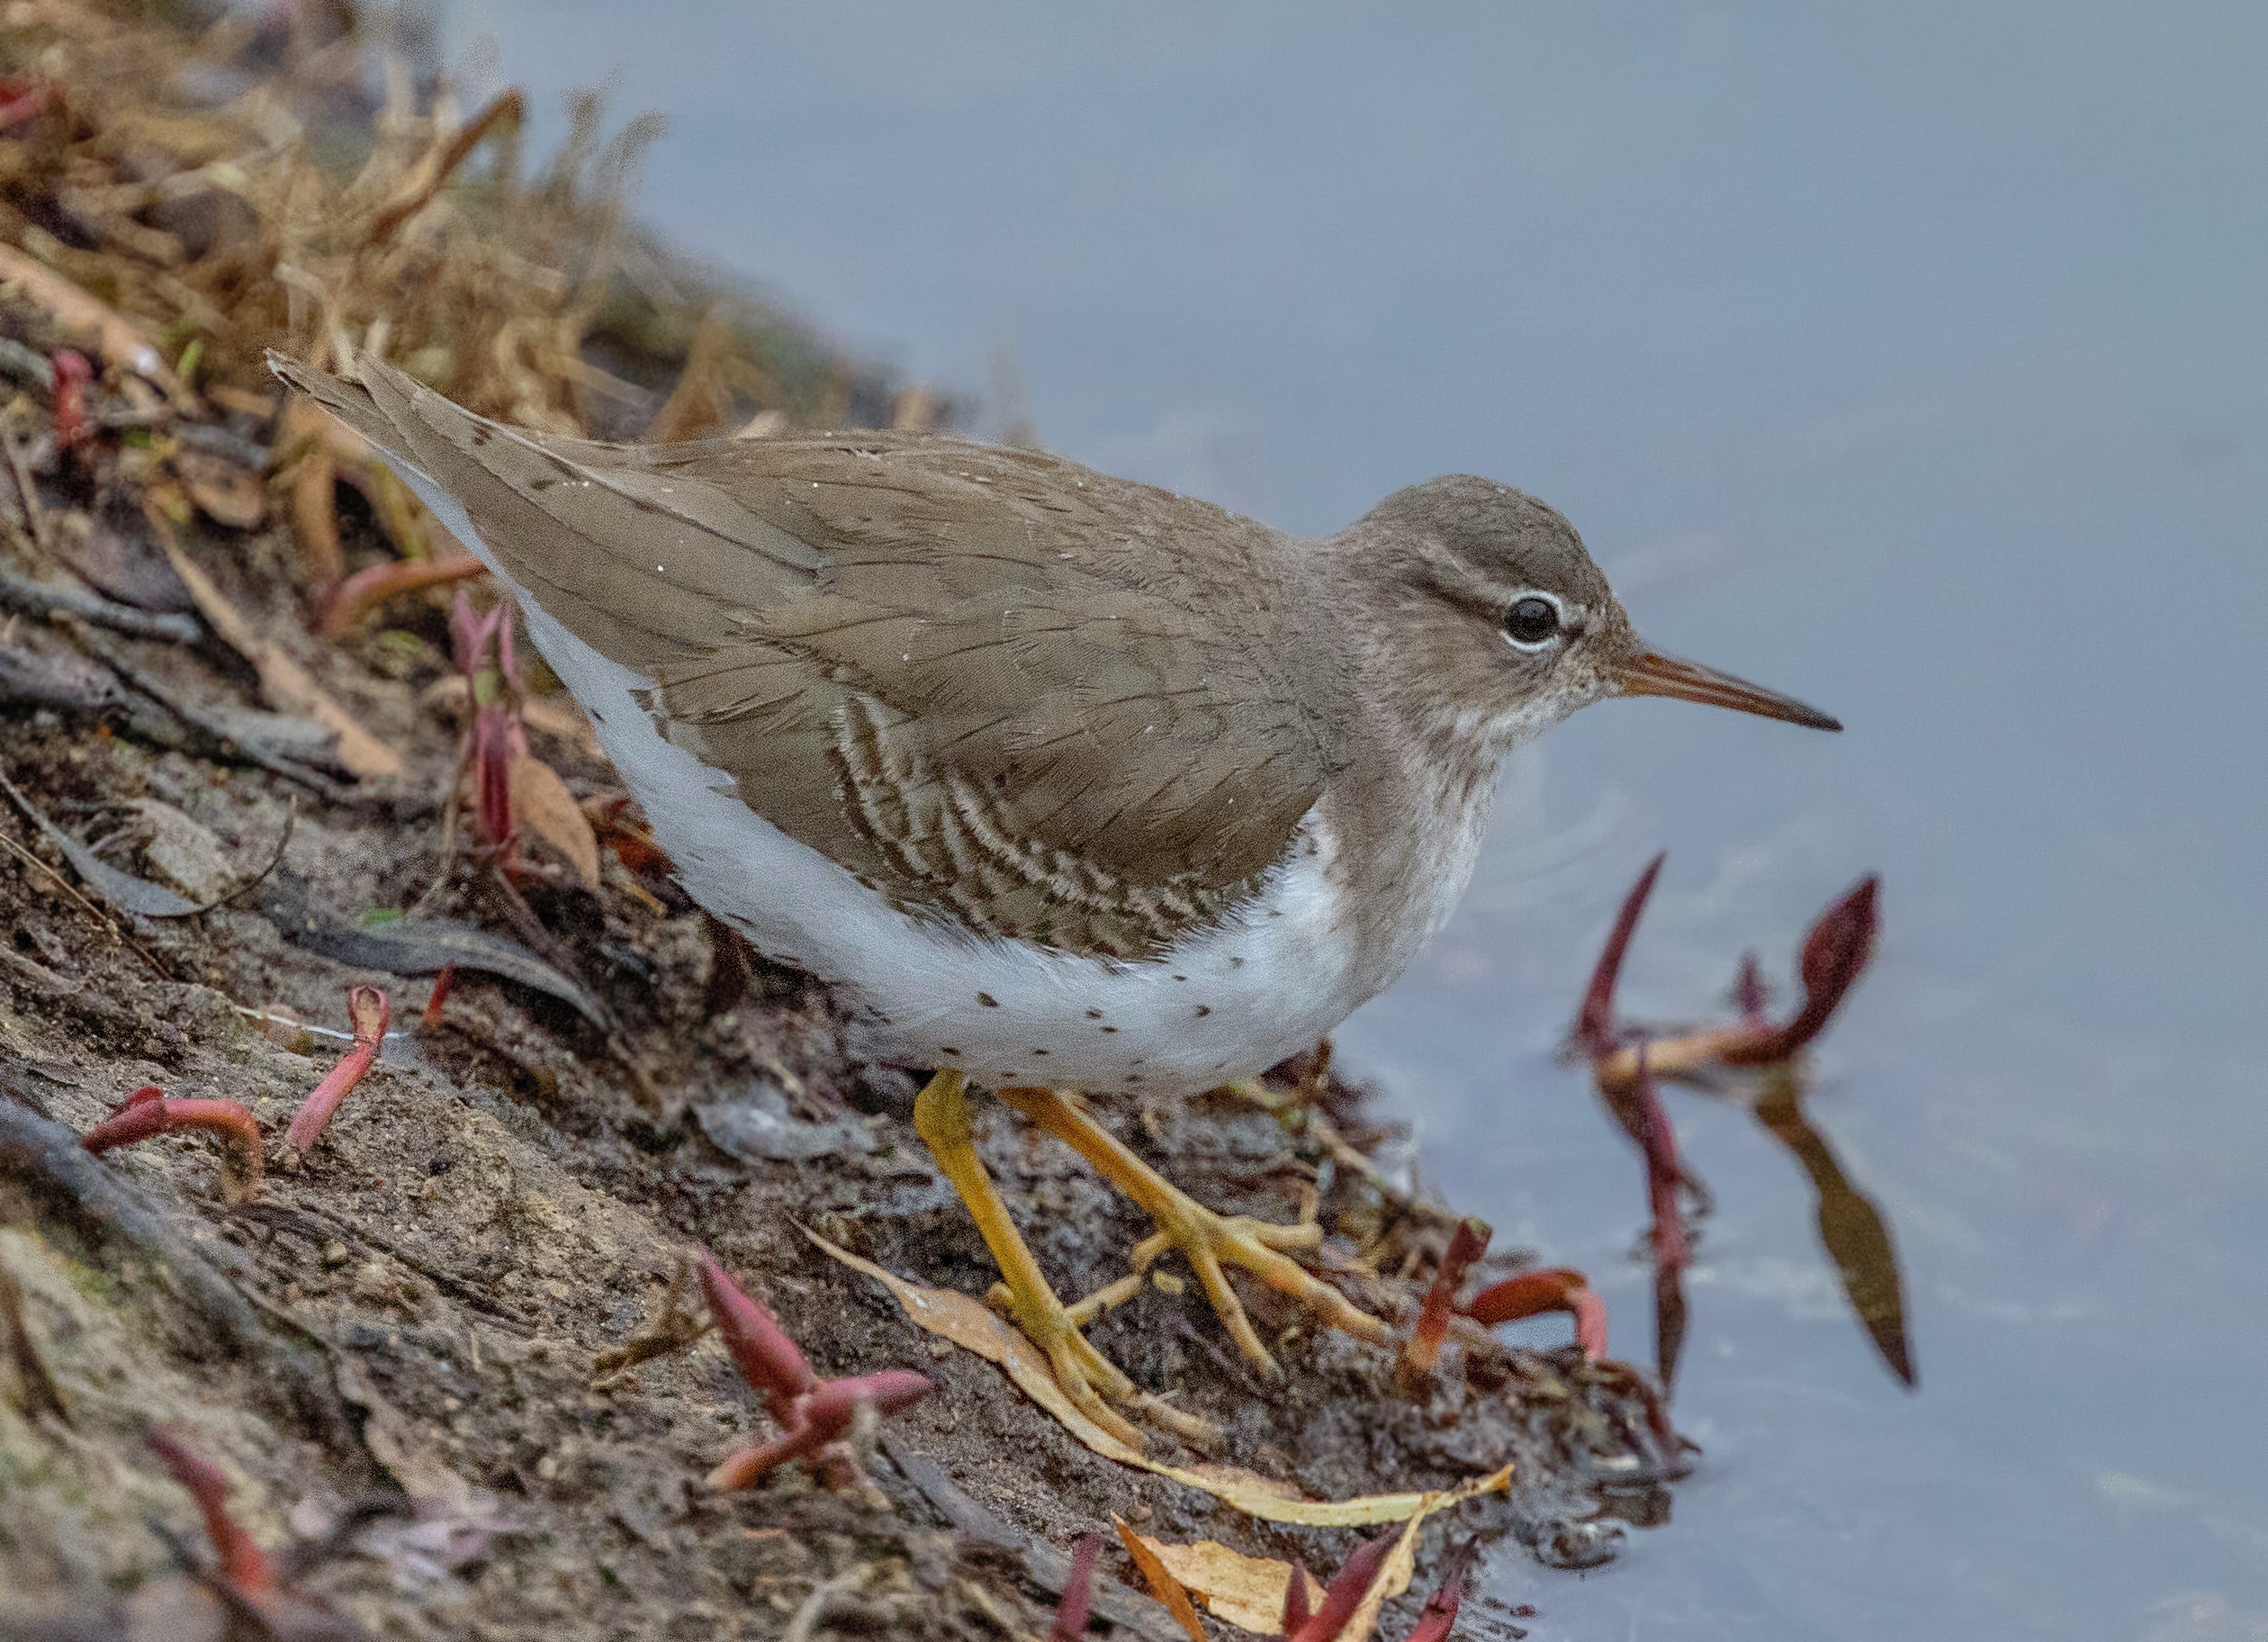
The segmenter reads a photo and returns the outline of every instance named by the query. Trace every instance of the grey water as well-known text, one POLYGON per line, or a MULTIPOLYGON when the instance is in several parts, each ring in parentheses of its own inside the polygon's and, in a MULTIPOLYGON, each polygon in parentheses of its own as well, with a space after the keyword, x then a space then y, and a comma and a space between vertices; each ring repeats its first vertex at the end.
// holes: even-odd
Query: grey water
POLYGON ((983 388, 1012 347, 1041 436, 1057 449, 1310 531, 1335 528, 1403 483, 1460 469, 1517 483, 1573 518, 1654 642, 1817 701, 1850 726, 1831 737, 1657 701, 1597 707, 1518 757, 1473 891, 1427 959, 1341 1037, 1419 1126, 1423 1168, 1510 1242, 1588 1270, 1608 1298, 1618 1351, 1650 1356, 1649 1277, 1630 1258, 1645 1205, 1634 1156, 1554 1049, 1620 892, 1657 847, 1670 862, 1626 971, 1627 1008, 1660 1019, 1711 1014, 1747 947, 1784 975, 1805 921, 1863 871, 1885 877, 1882 952, 1822 1047, 1809 1114, 1897 1237, 1921 1384, 1900 1389, 1842 1306, 1801 1169, 1737 1105, 1670 1092, 1681 1139, 1722 1202, 1698 1251, 1678 1418, 1706 1450, 1666 1529, 1634 1534, 1616 1565, 1580 1577, 1506 1556, 1489 1577, 1541 1638, 2268 1638, 2268 10, 2255 5, 1548 5, 725 4, 725 0, 453 0, 450 49, 539 95, 611 80, 616 110, 665 109, 674 130, 645 162, 644 212, 680 243, 770 280, 836 332, 932 381, 983 388))

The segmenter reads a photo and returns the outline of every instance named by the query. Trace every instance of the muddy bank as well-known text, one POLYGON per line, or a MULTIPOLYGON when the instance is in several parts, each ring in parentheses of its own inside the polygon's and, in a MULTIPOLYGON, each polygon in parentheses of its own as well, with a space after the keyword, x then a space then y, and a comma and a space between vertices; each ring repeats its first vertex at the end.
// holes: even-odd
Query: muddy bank
MULTIPOLYGON (((725 290, 692 285, 625 225, 623 155, 598 140, 521 181, 510 105, 456 111, 430 86, 389 112, 364 46, 331 23, 185 24, 51 4, 14 8, 0 37, 0 769, 21 793, 0 828, 0 1631, 72 1636, 764 1637, 817 1628, 904 1637, 1044 1633, 1071 1545, 1116 1515, 1142 1535, 1336 1567, 1363 1532, 1264 1520, 1219 1493, 1098 1455, 983 1358, 914 1325, 901 1301, 814 1238, 918 1285, 981 1296, 995 1276, 979 1236, 904 1119, 922 1069, 884 1062, 824 988, 720 934, 675 886, 571 703, 452 635, 452 597, 492 598, 379 466, 273 391, 256 355, 353 333, 480 407, 548 426, 628 435, 935 417, 944 402, 830 351, 813 331, 725 290), (918 1368, 933 1393, 862 1439, 870 1488, 832 1489, 800 1466, 727 1494, 703 1482, 721 1457, 774 1429, 714 1334, 624 1367, 608 1366, 699 1307, 684 1274, 703 1248, 769 1303, 822 1376, 918 1368), (154 1424, 220 1468, 253 1539, 286 1557, 274 1611, 231 1613, 195 1511, 146 1444, 154 1424), (249 1193, 210 1140, 181 1133, 92 1157, 76 1141, 140 1087, 243 1105, 261 1131, 266 1177, 249 1193), (382 988, 392 1014, 381 1054, 303 1161, 282 1136, 299 1103, 346 1054, 353 988, 382 988), (510 826, 494 837, 468 749, 474 698, 511 707, 510 826)), ((1094 1341, 1184 1418, 1148 1454, 1187 1473, 1238 1466, 1310 1502, 1451 1488, 1511 1466, 1509 1485, 1427 1520, 1413 1584, 1381 1632, 1401 1636, 1451 1543, 1511 1538, 1562 1565, 1612 1556, 1617 1519, 1658 1520, 1676 1448, 1638 1376, 1617 1363, 1508 1349, 1460 1328, 1436 1376, 1398 1374, 1395 1353, 1322 1331, 1266 1289, 1241 1289, 1283 1376, 1258 1376, 1171 1259, 1094 1323, 1094 1341)), ((1406 1330, 1456 1223, 1393 1166, 1390 1102, 1294 1062, 1254 1091, 1102 1113, 1125 1143, 1214 1207, 1323 1228, 1325 1271, 1354 1299, 1406 1330)), ((1120 1284, 1148 1222, 1064 1148, 984 1104, 981 1150, 1053 1282, 1067 1295, 1120 1284)), ((1095 1626, 1180 1636, 1113 1540, 1095 1626)))

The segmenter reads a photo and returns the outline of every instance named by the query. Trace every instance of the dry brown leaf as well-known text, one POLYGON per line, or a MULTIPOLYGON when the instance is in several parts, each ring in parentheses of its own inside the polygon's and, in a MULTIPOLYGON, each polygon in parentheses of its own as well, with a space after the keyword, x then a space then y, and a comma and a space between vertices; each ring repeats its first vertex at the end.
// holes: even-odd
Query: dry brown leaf
POLYGON ((550 766, 524 750, 514 753, 508 770, 508 783, 514 812, 526 826, 563 856, 586 885, 595 889, 600 881, 598 844, 591 825, 558 774, 550 766))
MULTIPOLYGON (((1184 1588, 1203 1602, 1210 1612, 1229 1623, 1266 1637, 1280 1631, 1291 1577, 1303 1571, 1273 1559, 1246 1556, 1214 1540, 1176 1546, 1143 1536, 1143 1543, 1184 1588)), ((1304 1574, 1309 1612, 1312 1612, 1322 1600, 1324 1587, 1310 1574, 1304 1574)))
POLYGON ((1339 1502, 1310 1502, 1284 1483, 1228 1466, 1179 1467, 1154 1462, 1094 1423, 1063 1394, 1044 1355, 1016 1330, 971 1295, 916 1285, 847 1251, 806 1229, 806 1235, 831 1258, 884 1284, 916 1325, 999 1365, 1015 1384, 1083 1443, 1104 1457, 1211 1493, 1242 1512, 1268 1521, 1317 1527, 1361 1527, 1414 1519, 1476 1495, 1508 1488, 1511 1466, 1445 1492, 1369 1495, 1339 1502))
POLYGON ((173 454, 172 467, 194 502, 213 520, 232 528, 248 531, 256 528, 266 517, 266 487, 259 477, 227 459, 204 451, 184 448, 173 454))
POLYGON ((336 754, 339 763, 361 779, 400 776, 405 767, 400 753, 361 726, 297 662, 259 636, 204 573, 166 532, 159 535, 159 544, 209 626, 256 668, 267 702, 277 710, 311 719, 338 735, 336 754))
POLYGON ((1123 1519, 1114 1512, 1110 1518, 1121 1543, 1159 1602, 1165 1606, 1193 1642, 1210 1642, 1185 1589, 1142 1537, 1136 1534, 1123 1519))

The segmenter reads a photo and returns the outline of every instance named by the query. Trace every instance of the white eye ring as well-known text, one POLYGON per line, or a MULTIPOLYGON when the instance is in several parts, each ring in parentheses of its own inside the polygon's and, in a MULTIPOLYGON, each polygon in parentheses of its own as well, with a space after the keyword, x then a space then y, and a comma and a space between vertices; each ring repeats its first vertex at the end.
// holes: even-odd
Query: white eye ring
POLYGON ((1565 604, 1557 596, 1539 590, 1524 590, 1508 603, 1501 629, 1508 644, 1525 654, 1539 654, 1563 641, 1569 627, 1565 604), (1540 605, 1547 608, 1549 626, 1537 631, 1537 624, 1544 618, 1533 608, 1540 605))

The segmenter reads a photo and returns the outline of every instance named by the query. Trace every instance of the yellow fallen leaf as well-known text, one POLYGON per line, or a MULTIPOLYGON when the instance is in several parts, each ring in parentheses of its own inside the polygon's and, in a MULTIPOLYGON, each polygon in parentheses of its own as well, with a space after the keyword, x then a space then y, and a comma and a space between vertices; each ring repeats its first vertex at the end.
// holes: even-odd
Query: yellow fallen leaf
POLYGON ((598 889, 599 879, 598 844, 590 824, 560 776, 544 762, 522 750, 513 755, 508 768, 508 784, 515 814, 526 826, 559 852, 589 888, 598 889))
POLYGON ((1291 1484, 1229 1466, 1179 1467, 1153 1461, 1095 1424, 1072 1404, 1056 1380, 1046 1358, 1021 1332, 970 1295, 917 1285, 846 1251, 806 1228, 806 1234, 819 1249, 845 1266, 883 1283, 917 1326, 984 1357, 1006 1371, 1015 1385, 1088 1448, 1104 1457, 1210 1493, 1248 1515, 1277 1523, 1322 1527, 1359 1527, 1415 1519, 1476 1495, 1508 1488, 1511 1466, 1445 1492, 1379 1494, 1331 1502, 1303 1499, 1291 1484))
POLYGON ((1150 1547, 1148 1542, 1134 1532, 1122 1518, 1112 1512, 1111 1519, 1121 1543, 1159 1602, 1166 1608, 1193 1642, 1210 1642, 1185 1589, 1150 1547))
POLYGON ((311 719, 338 735, 336 755, 341 764, 361 779, 400 776, 405 767, 400 754, 364 727, 296 662, 278 646, 260 637, 245 618, 166 530, 158 532, 159 544, 209 626, 256 668, 264 695, 275 710, 311 719))
POLYGON ((806 1231, 812 1242, 838 1261, 884 1284, 915 1325, 974 1352, 1004 1369, 1013 1383, 1090 1448, 1122 1464, 1146 1466, 1140 1454, 1089 1420, 1063 1393, 1044 1355, 1016 1330, 975 1298, 954 1291, 932 1289, 905 1280, 838 1247, 814 1232, 806 1231))
MULTIPOLYGON (((1174 1546, 1143 1536, 1143 1543, 1185 1589, 1204 1602, 1209 1611, 1231 1624, 1266 1637, 1279 1632, 1292 1577, 1298 1572, 1292 1565, 1262 1557, 1249 1556, 1212 1540, 1174 1546)), ((1312 1612, 1321 1601, 1324 1587, 1310 1574, 1304 1575, 1309 1611, 1312 1612)))

